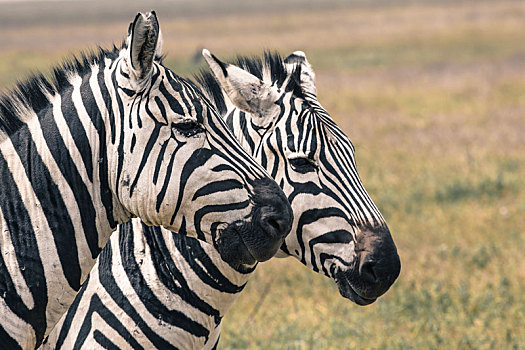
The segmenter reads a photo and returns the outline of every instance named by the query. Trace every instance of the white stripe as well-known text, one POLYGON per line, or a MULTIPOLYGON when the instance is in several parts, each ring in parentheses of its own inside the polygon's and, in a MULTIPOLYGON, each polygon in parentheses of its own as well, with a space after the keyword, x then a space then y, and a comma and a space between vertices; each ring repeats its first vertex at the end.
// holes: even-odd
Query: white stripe
POLYGON ((220 338, 221 330, 222 322, 210 332, 208 340, 202 349, 203 350, 211 350, 213 346, 217 343, 219 336, 220 338))

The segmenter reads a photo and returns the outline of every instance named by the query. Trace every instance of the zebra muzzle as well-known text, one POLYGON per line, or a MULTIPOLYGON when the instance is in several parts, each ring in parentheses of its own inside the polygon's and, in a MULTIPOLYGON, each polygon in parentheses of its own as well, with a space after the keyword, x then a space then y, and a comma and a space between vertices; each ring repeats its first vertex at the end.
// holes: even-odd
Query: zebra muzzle
POLYGON ((356 244, 356 258, 353 264, 350 268, 345 270, 339 269, 332 274, 338 286, 340 292, 342 296, 351 300, 360 305, 367 305, 373 302, 390 288, 399 275, 401 266, 399 257, 388 228, 384 227, 370 229, 364 229, 359 235, 356 244))
POLYGON ((251 231, 249 222, 238 221, 228 225, 219 231, 214 244, 222 259, 231 265, 235 267, 242 265, 252 265, 258 260, 251 254, 250 250, 241 238, 251 231))
POLYGON ((219 232, 215 243, 218 251, 223 259, 233 265, 248 264, 265 261, 274 256, 290 231, 293 219, 292 209, 285 195, 275 182, 268 178, 256 180, 251 200, 253 204, 251 213, 246 220, 238 221, 230 224, 219 232))

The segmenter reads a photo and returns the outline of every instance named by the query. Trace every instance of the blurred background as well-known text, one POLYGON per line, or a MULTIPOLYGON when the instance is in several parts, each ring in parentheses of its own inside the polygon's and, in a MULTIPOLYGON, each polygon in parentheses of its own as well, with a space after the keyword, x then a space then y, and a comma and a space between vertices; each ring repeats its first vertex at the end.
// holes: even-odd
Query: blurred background
POLYGON ((238 302, 225 319, 220 347, 243 349, 341 349, 345 348, 368 349, 500 349, 525 348, 525 1, 433 1, 384 0, 374 1, 297 0, 279 1, 213 0, 140 1, 0 1, 0 89, 5 89, 36 71, 48 72, 52 65, 81 50, 121 42, 136 12, 156 9, 163 32, 167 66, 182 75, 189 75, 204 66, 199 53, 204 46, 224 60, 239 54, 258 54, 269 48, 286 55, 296 50, 303 50, 316 71, 319 100, 356 145, 358 167, 365 186, 389 223, 402 260, 402 274, 388 293, 371 306, 359 307, 340 296, 335 285, 324 277, 312 272, 293 259, 274 260, 260 265, 238 302))

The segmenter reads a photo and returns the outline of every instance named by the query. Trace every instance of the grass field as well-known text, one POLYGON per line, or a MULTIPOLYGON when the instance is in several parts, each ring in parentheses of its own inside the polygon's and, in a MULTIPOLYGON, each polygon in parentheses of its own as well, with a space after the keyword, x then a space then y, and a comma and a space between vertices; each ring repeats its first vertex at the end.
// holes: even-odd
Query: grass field
MULTIPOLYGON (((223 325, 222 349, 524 349, 525 341, 525 3, 517 1, 469 2, 383 2, 382 6, 352 5, 302 6, 296 1, 297 9, 290 7, 280 12, 276 1, 261 13, 243 7, 241 15, 232 8, 214 17, 208 12, 170 18, 159 12, 167 54, 166 64, 179 73, 190 73, 202 65, 191 60, 196 51, 205 46, 224 59, 236 53, 259 53, 266 48, 276 49, 284 55, 298 49, 305 51, 317 73, 319 99, 356 144, 358 168, 366 187, 388 222, 402 258, 402 273, 388 294, 368 307, 359 307, 340 297, 335 285, 289 258, 262 263, 223 325)), ((62 56, 99 42, 105 44, 122 39, 127 21, 105 19, 95 23, 55 25, 41 21, 31 25, 4 27, 0 35, 0 86, 5 87, 32 70, 46 69, 62 56)))

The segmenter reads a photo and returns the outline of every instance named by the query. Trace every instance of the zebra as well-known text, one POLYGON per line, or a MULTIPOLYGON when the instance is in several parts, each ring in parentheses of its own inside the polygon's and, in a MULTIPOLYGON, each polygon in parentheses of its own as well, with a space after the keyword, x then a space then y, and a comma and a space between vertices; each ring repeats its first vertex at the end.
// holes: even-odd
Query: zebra
MULTIPOLYGON (((360 305, 370 304, 390 287, 400 272, 400 263, 397 251, 384 219, 363 188, 357 174, 352 144, 317 101, 314 73, 303 52, 298 51, 283 59, 275 54, 266 54, 263 59, 239 57, 235 65, 223 63, 206 50, 202 53, 213 71, 198 76, 198 82, 218 108, 237 138, 266 168, 286 192, 294 211, 292 234, 288 235, 277 257, 293 256, 314 271, 322 273, 335 281, 342 296, 360 305)), ((120 226, 118 232, 105 249, 73 304, 44 343, 43 349, 93 348, 180 349, 217 348, 222 318, 233 304, 254 271, 256 265, 234 268, 223 260, 210 244, 172 233, 164 228, 147 226, 135 219, 120 226)))
POLYGON ((286 196, 260 165, 240 146, 210 102, 190 80, 180 78, 162 64, 160 30, 155 12, 138 14, 130 25, 127 39, 120 46, 86 53, 54 69, 54 81, 38 74, 0 98, 0 175, 3 179, 0 188, 0 349, 35 348, 40 344, 70 305, 117 225, 137 216, 149 225, 162 225, 176 232, 203 240, 214 246, 222 258, 234 266, 268 260, 278 250, 291 226, 292 212, 286 196))

